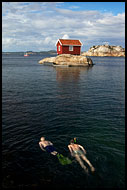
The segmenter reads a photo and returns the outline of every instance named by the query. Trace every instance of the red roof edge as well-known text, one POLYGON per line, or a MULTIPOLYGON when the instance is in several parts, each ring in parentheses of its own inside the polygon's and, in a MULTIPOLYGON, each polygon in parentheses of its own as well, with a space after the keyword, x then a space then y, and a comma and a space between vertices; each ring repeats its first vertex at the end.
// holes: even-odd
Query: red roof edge
POLYGON ((55 45, 57 45, 58 41, 61 45, 69 45, 78 46, 82 46, 83 45, 80 40, 70 39, 58 39, 55 45))

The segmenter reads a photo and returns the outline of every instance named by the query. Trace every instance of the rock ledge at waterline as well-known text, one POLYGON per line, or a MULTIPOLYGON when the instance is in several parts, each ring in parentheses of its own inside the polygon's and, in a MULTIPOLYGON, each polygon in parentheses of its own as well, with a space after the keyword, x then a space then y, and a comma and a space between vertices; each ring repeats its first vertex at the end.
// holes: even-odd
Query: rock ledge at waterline
POLYGON ((39 61, 40 64, 51 63, 55 66, 92 66, 93 64, 92 59, 88 57, 81 55, 76 55, 66 54, 63 54, 59 55, 55 57, 53 57, 45 58, 39 61))
POLYGON ((103 56, 101 57, 106 56, 121 57, 125 57, 125 48, 123 48, 120 46, 103 45, 96 45, 98 46, 93 46, 86 52, 82 53, 82 55, 87 56, 103 56))

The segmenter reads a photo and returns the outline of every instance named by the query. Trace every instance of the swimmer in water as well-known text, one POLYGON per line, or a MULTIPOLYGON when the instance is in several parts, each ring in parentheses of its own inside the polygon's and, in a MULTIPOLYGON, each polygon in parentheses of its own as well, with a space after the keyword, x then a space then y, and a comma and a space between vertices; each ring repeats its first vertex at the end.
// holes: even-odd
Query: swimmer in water
POLYGON ((57 157, 60 163, 63 165, 71 164, 72 162, 69 158, 62 155, 63 154, 58 153, 54 147, 52 142, 45 140, 45 137, 41 137, 39 144, 40 148, 44 151, 45 151, 57 157))
POLYGON ((39 144, 40 148, 44 151, 48 151, 47 152, 52 154, 53 155, 57 155, 58 153, 54 147, 52 142, 45 140, 45 137, 41 137, 39 144))
POLYGON ((72 140, 70 141, 70 145, 68 145, 68 147, 72 156, 75 157, 75 158, 79 163, 84 170, 88 173, 88 170, 85 165, 84 165, 82 160, 86 161, 86 162, 90 167, 92 172, 96 171, 95 170, 95 169, 90 162, 86 157, 85 154, 86 154, 86 150, 80 145, 78 144, 74 144, 74 140, 72 140))

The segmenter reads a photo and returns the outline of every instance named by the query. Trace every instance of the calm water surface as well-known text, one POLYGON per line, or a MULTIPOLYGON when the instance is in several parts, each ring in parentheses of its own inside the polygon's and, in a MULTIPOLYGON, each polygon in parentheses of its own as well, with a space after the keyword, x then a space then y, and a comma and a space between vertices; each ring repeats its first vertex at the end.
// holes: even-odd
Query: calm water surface
POLYGON ((32 55, 28 57, 16 54, 3 55, 2 74, 2 145, 3 149, 2 153, 3 183, 3 187, 14 187, 18 188, 33 187, 53 187, 85 188, 97 188, 110 187, 112 188, 125 187, 125 118, 124 114, 125 108, 125 58, 103 57, 91 57, 95 65, 90 68, 79 68, 73 67, 67 68, 47 66, 38 64, 38 60, 51 55, 32 55), (77 137, 79 144, 83 145, 87 152, 87 157, 96 169, 96 171, 93 175, 90 171, 88 176, 75 160, 71 165, 62 166, 56 158, 46 152, 42 152, 38 145, 41 136, 45 136, 47 139, 52 141, 59 152, 73 160, 67 147, 69 142, 73 137, 77 137))

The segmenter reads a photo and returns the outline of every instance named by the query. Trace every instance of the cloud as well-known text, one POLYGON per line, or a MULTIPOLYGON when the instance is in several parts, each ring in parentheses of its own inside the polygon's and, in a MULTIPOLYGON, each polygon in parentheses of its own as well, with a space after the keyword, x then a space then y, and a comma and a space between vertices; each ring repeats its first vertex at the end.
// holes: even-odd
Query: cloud
POLYGON ((55 42, 60 38, 65 38, 80 39, 84 45, 83 50, 87 49, 92 45, 97 45, 107 41, 112 45, 120 45, 124 46, 125 36, 125 12, 114 15, 112 13, 95 11, 91 10, 87 11, 76 11, 76 9, 71 10, 67 9, 62 9, 62 2, 2 2, 2 45, 3 51, 22 51, 27 48, 35 51, 45 50, 56 49, 55 42), (116 42, 118 44, 112 44, 116 42))
POLYGON ((44 41, 44 44, 49 44, 52 40, 52 38, 50 37, 46 37, 44 41))
POLYGON ((79 9, 81 7, 77 6, 71 6, 68 8, 73 9, 79 9))

